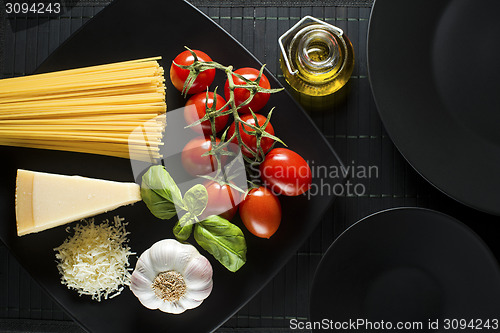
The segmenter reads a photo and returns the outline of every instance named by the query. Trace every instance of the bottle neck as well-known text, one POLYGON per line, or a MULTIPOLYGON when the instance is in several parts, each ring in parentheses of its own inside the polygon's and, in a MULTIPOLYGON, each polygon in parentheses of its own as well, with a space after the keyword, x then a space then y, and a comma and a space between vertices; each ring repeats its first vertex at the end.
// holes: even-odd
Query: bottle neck
POLYGON ((298 60, 301 66, 312 73, 316 73, 318 74, 325 73, 336 67, 339 63, 341 56, 341 49, 334 34, 331 32, 322 28, 314 28, 313 28, 305 32, 298 44, 298 60))

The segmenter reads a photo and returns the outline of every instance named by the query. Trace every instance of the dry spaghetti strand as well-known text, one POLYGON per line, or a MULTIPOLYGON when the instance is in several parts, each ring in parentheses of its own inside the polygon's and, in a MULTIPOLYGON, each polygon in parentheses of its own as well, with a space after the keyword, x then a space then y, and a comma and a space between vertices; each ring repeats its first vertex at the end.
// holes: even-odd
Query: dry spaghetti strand
POLYGON ((164 70, 158 63, 159 57, 134 60, 0 80, 0 145, 88 153, 150 161, 162 158, 160 151, 166 121, 165 85, 164 70))

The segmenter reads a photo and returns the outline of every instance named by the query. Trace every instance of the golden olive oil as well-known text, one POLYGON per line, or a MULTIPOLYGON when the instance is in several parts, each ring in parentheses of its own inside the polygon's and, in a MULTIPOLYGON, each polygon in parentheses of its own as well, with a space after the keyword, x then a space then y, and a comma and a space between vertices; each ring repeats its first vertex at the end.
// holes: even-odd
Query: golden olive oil
POLYGON ((354 65, 354 51, 351 43, 341 29, 306 15, 301 21, 279 38, 281 51, 280 64, 285 79, 290 86, 298 92, 310 96, 324 96, 332 94, 344 86, 351 76, 354 65))

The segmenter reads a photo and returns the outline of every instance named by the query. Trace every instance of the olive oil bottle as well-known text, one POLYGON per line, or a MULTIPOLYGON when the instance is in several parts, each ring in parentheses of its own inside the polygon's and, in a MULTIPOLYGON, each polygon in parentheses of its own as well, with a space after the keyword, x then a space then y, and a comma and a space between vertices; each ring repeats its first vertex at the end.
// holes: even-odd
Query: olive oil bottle
POLYGON ((310 16, 306 16, 279 38, 278 42, 281 50, 280 65, 286 81, 295 91, 308 96, 326 96, 334 93, 344 86, 351 76, 354 65, 354 51, 350 41, 341 29, 310 16))

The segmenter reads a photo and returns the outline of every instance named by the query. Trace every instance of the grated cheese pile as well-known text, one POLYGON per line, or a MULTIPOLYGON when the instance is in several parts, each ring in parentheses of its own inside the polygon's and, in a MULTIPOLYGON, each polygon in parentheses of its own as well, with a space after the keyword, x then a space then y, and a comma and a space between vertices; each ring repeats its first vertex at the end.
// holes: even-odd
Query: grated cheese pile
POLYGON ((84 224, 77 224, 74 228, 74 235, 67 238, 64 243, 55 249, 58 262, 58 269, 61 275, 61 283, 65 285, 70 289, 78 290, 79 295, 91 295, 93 300, 98 300, 112 298, 120 294, 124 285, 130 286, 130 277, 128 257, 133 254, 127 244, 127 240, 124 219, 115 215, 113 225, 107 219, 103 223, 95 225, 93 219, 89 221, 83 220, 84 224))

